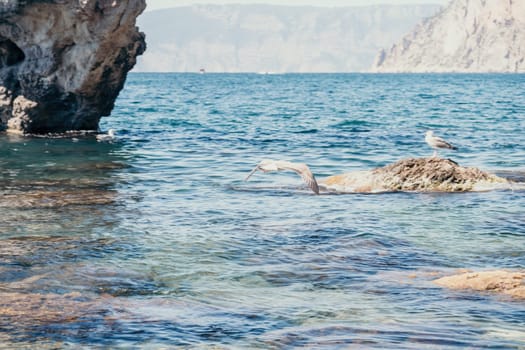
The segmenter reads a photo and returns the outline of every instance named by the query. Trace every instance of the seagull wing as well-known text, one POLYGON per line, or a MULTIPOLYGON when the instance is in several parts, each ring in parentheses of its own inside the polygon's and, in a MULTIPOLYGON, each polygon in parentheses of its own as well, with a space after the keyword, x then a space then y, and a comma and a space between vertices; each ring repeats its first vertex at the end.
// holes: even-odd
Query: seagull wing
POLYGON ((434 140, 436 147, 441 148, 454 149, 452 150, 458 149, 443 139, 439 137, 434 137, 434 140))
POLYGON ((289 169, 292 170, 299 174, 303 180, 307 185, 314 193, 319 194, 319 187, 314 175, 306 164, 297 164, 291 163, 295 166, 294 167, 289 169))
POLYGON ((259 170, 259 165, 257 165, 257 166, 253 168, 253 170, 249 173, 245 179, 245 181, 248 181, 251 176, 258 170, 259 170))
POLYGON ((274 160, 269 160, 267 159, 260 162, 248 175, 244 180, 248 180, 258 169, 264 172, 278 171, 283 170, 291 170, 295 172, 300 175, 303 180, 314 193, 319 194, 319 187, 317 182, 314 176, 307 165, 302 163, 294 163, 286 161, 274 160))

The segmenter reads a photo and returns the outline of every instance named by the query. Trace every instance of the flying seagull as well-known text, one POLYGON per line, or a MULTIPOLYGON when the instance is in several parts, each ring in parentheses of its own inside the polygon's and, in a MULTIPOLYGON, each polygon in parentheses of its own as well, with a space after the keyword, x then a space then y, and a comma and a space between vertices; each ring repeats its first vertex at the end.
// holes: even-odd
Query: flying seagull
POLYGON ((457 148, 446 141, 440 137, 434 136, 433 131, 427 131, 425 136, 425 140, 430 147, 434 149, 434 152, 433 157, 437 157, 437 150, 441 148, 442 149, 448 149, 457 150, 457 148))
POLYGON ((295 172, 300 175, 303 180, 308 186, 315 194, 319 194, 319 187, 316 180, 314 176, 307 165, 302 163, 294 163, 286 161, 265 159, 260 162, 248 175, 245 180, 246 181, 258 170, 259 170, 265 173, 267 172, 285 170, 291 170, 295 172))

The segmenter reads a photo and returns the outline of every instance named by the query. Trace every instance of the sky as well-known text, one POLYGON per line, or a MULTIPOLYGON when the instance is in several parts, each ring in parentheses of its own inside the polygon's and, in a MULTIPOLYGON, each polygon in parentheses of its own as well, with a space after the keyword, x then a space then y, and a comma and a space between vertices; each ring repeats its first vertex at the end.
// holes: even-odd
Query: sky
POLYGON ((246 4, 260 4, 293 5, 299 5, 320 6, 324 7, 329 6, 360 6, 382 4, 436 4, 445 5, 451 0, 147 0, 147 10, 149 11, 158 9, 197 4, 225 4, 229 3, 246 4))

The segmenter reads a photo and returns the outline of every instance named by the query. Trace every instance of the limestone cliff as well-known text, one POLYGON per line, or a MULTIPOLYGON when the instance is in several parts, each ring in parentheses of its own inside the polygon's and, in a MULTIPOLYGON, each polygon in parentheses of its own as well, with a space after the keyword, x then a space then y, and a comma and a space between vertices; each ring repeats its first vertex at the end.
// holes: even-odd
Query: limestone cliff
POLYGON ((135 26, 137 16, 145 9, 145 0, 1 0, 0 5, 0 129, 24 134, 31 133, 61 132, 69 130, 90 130, 97 129, 100 117, 109 115, 116 99, 125 82, 127 72, 136 64, 136 57, 145 51, 145 37, 135 26))
POLYGON ((389 50, 380 52, 373 65, 372 71, 381 72, 525 72, 525 0, 453 0, 442 12, 418 25, 415 29, 389 50))

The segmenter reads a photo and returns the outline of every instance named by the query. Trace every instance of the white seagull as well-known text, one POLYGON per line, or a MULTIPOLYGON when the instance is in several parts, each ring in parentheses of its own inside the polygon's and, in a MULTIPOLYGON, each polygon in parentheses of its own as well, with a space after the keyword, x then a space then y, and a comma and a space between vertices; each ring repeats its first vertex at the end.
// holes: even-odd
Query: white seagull
POLYGON ((319 194, 319 187, 317 182, 314 176, 307 165, 302 163, 294 163, 286 161, 265 159, 260 162, 249 174, 244 181, 246 181, 258 170, 259 170, 265 173, 267 172, 285 170, 291 170, 295 172, 300 175, 303 180, 308 186, 315 194, 319 194))
POLYGON ((102 142, 112 141, 115 137, 115 133, 114 129, 109 129, 107 134, 100 134, 96 135, 96 137, 97 141, 102 142))
POLYGON ((433 131, 427 131, 425 135, 425 140, 430 147, 434 149, 434 152, 433 157, 437 157, 437 150, 441 148, 442 149, 446 149, 457 150, 457 148, 440 137, 434 136, 433 131))

